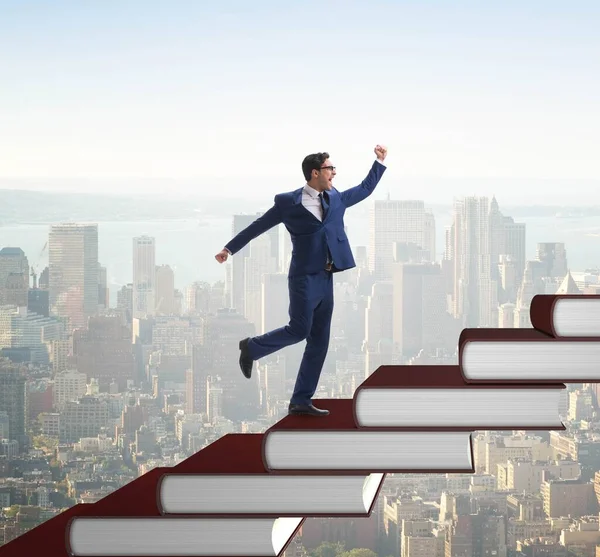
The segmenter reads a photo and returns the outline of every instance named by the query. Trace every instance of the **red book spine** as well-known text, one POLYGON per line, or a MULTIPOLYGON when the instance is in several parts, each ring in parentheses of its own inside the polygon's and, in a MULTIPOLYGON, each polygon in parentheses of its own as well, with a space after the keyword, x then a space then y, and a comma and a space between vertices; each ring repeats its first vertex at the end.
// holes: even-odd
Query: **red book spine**
POLYGON ((556 295, 535 295, 530 304, 530 318, 532 326, 537 330, 553 337, 557 337, 554 325, 554 308, 556 301, 561 297, 556 295))

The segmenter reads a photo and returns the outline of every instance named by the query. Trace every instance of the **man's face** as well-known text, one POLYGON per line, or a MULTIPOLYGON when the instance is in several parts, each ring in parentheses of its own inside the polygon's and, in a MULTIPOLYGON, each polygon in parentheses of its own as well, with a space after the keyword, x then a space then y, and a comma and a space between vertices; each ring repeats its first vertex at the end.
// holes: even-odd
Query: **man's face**
POLYGON ((332 189, 332 181, 336 174, 336 171, 331 162, 330 159, 326 159, 322 164, 318 174, 317 180, 318 180, 319 191, 327 191, 332 189))

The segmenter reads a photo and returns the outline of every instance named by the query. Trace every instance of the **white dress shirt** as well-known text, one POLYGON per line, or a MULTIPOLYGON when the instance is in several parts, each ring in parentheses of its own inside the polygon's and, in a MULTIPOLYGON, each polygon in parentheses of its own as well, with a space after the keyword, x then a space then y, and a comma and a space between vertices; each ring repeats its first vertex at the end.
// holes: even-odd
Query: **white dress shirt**
POLYGON ((319 197, 319 192, 307 184, 305 184, 302 194, 302 203, 305 208, 316 217, 319 221, 323 221, 323 210, 320 198, 319 197))

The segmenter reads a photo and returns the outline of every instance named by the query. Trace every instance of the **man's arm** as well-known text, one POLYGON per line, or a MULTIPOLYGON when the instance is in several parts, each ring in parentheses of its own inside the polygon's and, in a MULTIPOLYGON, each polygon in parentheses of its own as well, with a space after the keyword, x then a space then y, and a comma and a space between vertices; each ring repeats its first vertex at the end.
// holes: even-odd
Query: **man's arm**
POLYGON ((367 198, 374 190, 386 169, 384 162, 388 150, 383 146, 377 145, 375 151, 377 158, 367 176, 359 185, 348 189, 340 193, 340 197, 342 202, 346 207, 350 207, 367 198))
POLYGON ((281 214, 276 204, 270 209, 235 236, 230 242, 226 244, 224 248, 232 255, 239 251, 244 247, 252 240, 268 230, 282 222, 281 214))

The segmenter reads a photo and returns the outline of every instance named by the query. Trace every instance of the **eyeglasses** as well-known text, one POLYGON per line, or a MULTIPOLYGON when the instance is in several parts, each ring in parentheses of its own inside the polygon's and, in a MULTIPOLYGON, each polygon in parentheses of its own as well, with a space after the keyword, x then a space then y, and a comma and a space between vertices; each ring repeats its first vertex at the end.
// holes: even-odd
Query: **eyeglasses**
POLYGON ((323 166, 325 167, 320 167, 321 170, 326 170, 335 171, 336 169, 336 167, 334 166, 323 166))

